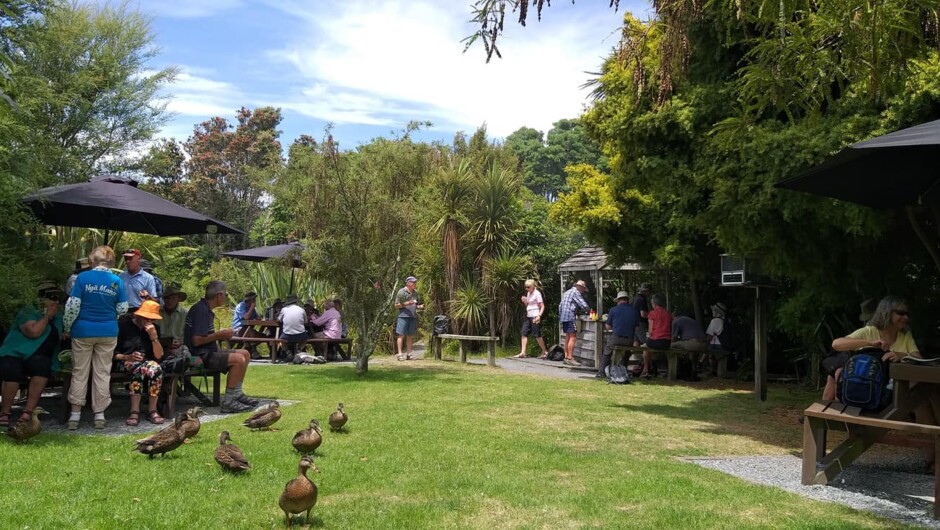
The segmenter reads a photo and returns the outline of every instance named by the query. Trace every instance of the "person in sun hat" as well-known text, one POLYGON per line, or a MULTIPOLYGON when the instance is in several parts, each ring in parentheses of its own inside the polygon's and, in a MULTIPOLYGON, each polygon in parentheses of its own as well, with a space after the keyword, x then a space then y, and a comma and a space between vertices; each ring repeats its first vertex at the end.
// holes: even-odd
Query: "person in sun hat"
POLYGON ((63 332, 63 321, 60 306, 66 294, 53 282, 44 282, 38 289, 38 304, 29 304, 18 311, 10 330, 0 347, 0 380, 2 380, 2 403, 0 403, 0 427, 7 427, 11 422, 12 406, 21 381, 28 381, 28 397, 19 419, 28 419, 37 406, 42 393, 54 370, 58 370, 58 353, 60 349, 63 332))
MULTIPOLYGON (((610 309, 605 324, 605 328, 611 331, 611 335, 605 339, 605 346, 600 366, 596 378, 607 378, 606 368, 610 365, 614 346, 632 346, 635 335, 635 329, 640 315, 630 303, 630 294, 626 291, 622 290, 617 293, 615 306, 610 309)), ((623 363, 625 366, 628 356, 624 356, 623 363)))
POLYGON ((115 349, 113 371, 131 374, 131 380, 126 386, 130 399, 130 413, 126 421, 126 425, 133 426, 139 425, 141 397, 142 391, 146 390, 148 398, 148 419, 153 424, 163 424, 164 420, 157 411, 157 403, 163 380, 163 370, 160 364, 165 352, 159 339, 159 331, 154 322, 162 320, 159 304, 154 300, 145 300, 131 318, 123 320, 119 323, 119 332, 115 349))
POLYGON ((155 296, 156 292, 156 285, 153 276, 141 268, 141 254, 139 250, 131 248, 125 251, 123 255, 125 266, 125 270, 118 275, 124 284, 124 289, 127 296, 129 311, 133 312, 136 308, 140 307, 142 301, 155 296))
POLYGON ((416 288, 417 277, 410 276, 405 279, 405 286, 397 292, 394 301, 395 308, 399 310, 396 326, 397 342, 397 360, 412 360, 413 340, 417 330, 417 310, 425 307, 421 303, 416 288))
POLYGON ((583 280, 578 280, 562 296, 559 306, 559 319, 562 329, 565 334, 565 357, 563 363, 572 366, 580 366, 581 363, 574 359, 573 355, 576 343, 577 335, 577 329, 575 323, 575 313, 577 309, 587 310, 589 306, 582 296, 587 290, 587 283, 583 280))

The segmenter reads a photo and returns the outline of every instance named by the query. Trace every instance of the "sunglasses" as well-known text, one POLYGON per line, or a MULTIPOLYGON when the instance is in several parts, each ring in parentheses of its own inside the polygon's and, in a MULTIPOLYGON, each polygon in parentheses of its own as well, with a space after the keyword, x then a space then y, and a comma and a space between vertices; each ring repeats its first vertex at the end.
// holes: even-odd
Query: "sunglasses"
POLYGON ((893 313, 898 315, 901 316, 907 316, 909 315, 909 311, 907 310, 893 310, 893 313))

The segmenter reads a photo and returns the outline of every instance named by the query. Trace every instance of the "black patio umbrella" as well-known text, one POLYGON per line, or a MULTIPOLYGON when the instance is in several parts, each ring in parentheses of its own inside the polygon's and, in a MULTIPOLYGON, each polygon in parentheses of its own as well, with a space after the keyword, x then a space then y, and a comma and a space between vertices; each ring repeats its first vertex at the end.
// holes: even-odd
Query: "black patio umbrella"
POLYGON ((940 120, 936 120, 851 145, 830 159, 799 176, 777 183, 776 187, 800 191, 847 201, 875 208, 887 209, 911 205, 940 205, 940 120))
POLYGON ((215 234, 244 234, 240 230, 225 223, 181 206, 138 188, 136 181, 112 175, 101 175, 88 182, 40 189, 22 199, 31 209, 34 215, 45 224, 53 225, 104 229, 106 242, 109 230, 114 230, 170 236, 206 233, 215 234))
POLYGON ((303 247, 300 243, 294 242, 284 244, 258 247, 234 251, 226 252, 221 255, 243 260, 259 262, 266 261, 270 259, 289 259, 291 266, 291 275, 290 280, 289 293, 293 293, 294 275, 294 268, 303 268, 303 264, 300 260, 300 255, 303 251, 303 247))

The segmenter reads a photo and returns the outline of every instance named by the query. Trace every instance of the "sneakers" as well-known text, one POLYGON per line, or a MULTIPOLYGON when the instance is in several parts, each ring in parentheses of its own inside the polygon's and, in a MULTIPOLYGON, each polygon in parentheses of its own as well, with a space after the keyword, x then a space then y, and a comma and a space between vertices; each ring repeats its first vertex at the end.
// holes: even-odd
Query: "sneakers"
POLYGON ((235 398, 237 402, 248 405, 252 407, 256 407, 260 404, 260 400, 252 398, 244 394, 242 394, 235 398))
POLYGON ((578 361, 573 358, 569 359, 565 359, 563 362, 564 365, 571 366, 581 366, 582 364, 578 361))
POLYGON ((106 424, 106 420, 104 419, 94 419, 93 424, 94 428, 100 430, 105 428, 106 424))
POLYGON ((220 411, 227 414, 232 413, 239 413, 248 411, 253 410, 252 406, 238 401, 237 398, 223 401, 220 408, 220 411))
POLYGON ((77 420, 70 420, 68 421, 67 422, 67 430, 71 431, 75 431, 78 430, 79 425, 79 421, 77 420))

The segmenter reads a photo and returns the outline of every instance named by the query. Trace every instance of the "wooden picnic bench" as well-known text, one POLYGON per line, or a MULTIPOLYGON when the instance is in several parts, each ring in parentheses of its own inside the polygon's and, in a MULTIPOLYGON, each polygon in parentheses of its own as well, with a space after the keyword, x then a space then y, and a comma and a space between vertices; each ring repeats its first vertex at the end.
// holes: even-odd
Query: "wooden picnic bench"
POLYGON ((664 354, 667 358, 668 363, 667 370, 667 376, 668 380, 673 381, 677 380, 678 370, 678 361, 681 355, 695 355, 708 354, 715 355, 718 359, 718 368, 717 373, 718 377, 723 378, 727 376, 727 364, 729 352, 721 350, 703 350, 699 351, 691 350, 670 349, 666 350, 637 347, 622 345, 618 345, 612 347, 612 364, 617 364, 622 362, 622 355, 629 354, 648 352, 655 354, 664 354))
MULTIPOLYGON (((233 337, 232 340, 228 341, 229 345, 241 343, 256 344, 268 344, 272 343, 281 344, 285 344, 290 342, 281 338, 276 338, 254 337, 249 338, 243 337, 233 337)), ((350 338, 345 338, 335 339, 322 337, 308 338, 303 344, 326 344, 327 346, 334 345, 347 344, 351 345, 352 341, 350 338)), ((277 363, 276 351, 270 351, 270 359, 272 363, 277 363)))
MULTIPOLYGON (((161 415, 169 419, 176 415, 177 383, 181 384, 182 390, 191 394, 199 400, 204 406, 219 406, 221 402, 221 376, 222 372, 209 370, 202 367, 190 367, 184 372, 164 373, 159 401, 162 405, 161 415), (200 388, 193 384, 192 377, 212 378, 212 391, 211 398, 205 395, 200 388)), ((71 371, 61 371, 57 373, 62 380, 62 395, 63 421, 67 419, 71 408, 68 402, 68 394, 71 382, 71 371)), ((110 384, 130 382, 132 374, 127 372, 111 372, 110 384)), ((91 389, 89 380, 89 393, 91 389)))
POLYGON ((434 357, 437 361, 442 359, 443 340, 448 339, 459 340, 459 354, 460 362, 467 363, 467 357, 464 345, 464 341, 476 341, 487 342, 488 356, 488 366, 496 366, 495 357, 496 342, 500 339, 497 337, 453 334, 439 334, 433 335, 434 343, 434 357))

